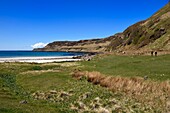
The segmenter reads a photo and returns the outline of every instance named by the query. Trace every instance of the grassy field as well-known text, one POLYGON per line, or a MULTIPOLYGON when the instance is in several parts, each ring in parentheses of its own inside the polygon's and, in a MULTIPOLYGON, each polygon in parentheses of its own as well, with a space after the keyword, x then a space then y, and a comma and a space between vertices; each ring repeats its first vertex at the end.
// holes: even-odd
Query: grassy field
POLYGON ((105 56, 100 56, 96 57, 93 61, 89 62, 82 62, 81 64, 85 66, 81 69, 83 70, 92 71, 97 71, 102 73, 106 75, 113 76, 121 76, 128 77, 137 76, 141 77, 148 76, 149 78, 149 79, 162 81, 170 79, 170 55, 164 55, 156 57, 146 56, 118 56, 109 55, 105 56))
POLYGON ((75 62, 59 63, 39 64, 31 63, 33 64, 25 63, 0 63, 0 112, 5 113, 18 113, 22 112, 35 113, 53 113, 84 112, 121 112, 160 112, 164 112, 164 106, 153 106, 148 103, 147 105, 134 98, 131 96, 126 96, 126 93, 119 91, 114 91, 114 92, 107 88, 103 87, 99 85, 94 85, 86 80, 88 78, 83 78, 80 80, 73 78, 72 75, 75 70, 86 71, 90 72, 95 71, 108 76, 133 77, 142 77, 147 76, 149 80, 147 81, 153 81, 158 83, 166 81, 170 79, 170 55, 164 55, 156 57, 144 56, 117 56, 111 55, 103 56, 99 55, 91 61, 75 62))

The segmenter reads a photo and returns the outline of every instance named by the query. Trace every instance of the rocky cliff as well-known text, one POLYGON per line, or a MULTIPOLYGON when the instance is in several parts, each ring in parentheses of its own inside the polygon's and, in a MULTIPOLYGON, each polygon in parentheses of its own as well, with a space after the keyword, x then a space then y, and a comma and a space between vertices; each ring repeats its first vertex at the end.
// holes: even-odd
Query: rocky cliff
POLYGON ((149 50, 170 50, 170 3, 169 3, 152 16, 146 20, 137 23, 129 27, 122 33, 118 33, 112 36, 106 38, 100 39, 85 40, 75 41, 58 41, 50 43, 45 47, 43 48, 33 49, 36 51, 77 51, 94 52, 113 51, 119 49, 124 50, 131 49, 135 49, 135 50, 143 48, 149 50))

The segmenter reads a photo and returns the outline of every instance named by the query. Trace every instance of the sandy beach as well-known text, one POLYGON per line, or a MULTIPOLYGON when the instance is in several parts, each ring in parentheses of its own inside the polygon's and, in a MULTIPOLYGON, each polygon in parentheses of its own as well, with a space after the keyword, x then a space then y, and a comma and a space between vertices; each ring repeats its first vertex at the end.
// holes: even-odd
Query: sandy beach
POLYGON ((56 57, 21 57, 7 58, 0 58, 0 63, 7 62, 21 62, 36 63, 44 63, 57 62, 72 61, 79 61, 82 59, 73 59, 73 56, 58 56, 56 57))

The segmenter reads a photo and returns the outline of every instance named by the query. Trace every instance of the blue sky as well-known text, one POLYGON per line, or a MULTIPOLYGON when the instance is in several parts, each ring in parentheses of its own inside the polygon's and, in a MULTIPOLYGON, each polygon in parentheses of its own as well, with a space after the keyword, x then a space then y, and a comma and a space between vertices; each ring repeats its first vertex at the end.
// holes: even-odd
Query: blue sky
MULTIPOLYGON (((32 49, 31 45, 41 42, 45 44, 53 41, 68 40, 77 40, 95 38, 101 38, 106 37, 125 30, 128 26, 133 24, 138 21, 146 19, 156 12, 166 4, 167 4, 168 0, 107 0, 0 0, 0 50, 30 50, 32 49)), ((36 44, 39 46, 42 44, 36 44)))

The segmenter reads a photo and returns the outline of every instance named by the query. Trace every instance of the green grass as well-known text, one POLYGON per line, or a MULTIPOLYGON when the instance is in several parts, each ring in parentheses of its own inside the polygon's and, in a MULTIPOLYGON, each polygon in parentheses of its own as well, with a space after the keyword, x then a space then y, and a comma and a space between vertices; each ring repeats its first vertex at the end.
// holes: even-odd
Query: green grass
MULTIPOLYGON (((69 66, 64 66, 61 64, 68 64, 66 63, 54 63, 48 64, 10 63, 0 63, 0 113, 26 113, 24 112, 33 113, 44 113, 48 112, 52 113, 71 112, 76 112, 76 110, 71 110, 70 107, 72 105, 79 108, 79 102, 84 103, 87 107, 91 107, 91 104, 95 102, 92 101, 98 96, 101 100, 102 106, 113 106, 109 104, 109 100, 115 99, 119 102, 118 105, 122 106, 122 111, 127 109, 132 110, 136 110, 132 106, 136 106, 137 101, 132 98, 127 97, 119 91, 114 93, 105 88, 103 88, 98 85, 94 85, 84 80, 79 81, 73 78, 72 78, 71 74, 75 69, 79 69, 83 71, 98 71, 109 76, 124 76, 129 77, 134 76, 138 76, 142 77, 147 76, 152 80, 158 81, 162 81, 170 79, 170 69, 169 71, 170 63, 170 55, 165 55, 156 57, 144 56, 116 56, 110 55, 101 57, 99 56, 95 57, 92 61, 77 62, 76 65, 69 66), (74 93, 70 97, 65 100, 54 102, 47 100, 35 100, 31 95, 36 92, 48 92, 51 90, 55 90, 58 92, 57 95, 63 91, 67 92, 71 91, 74 93), (87 92, 91 93, 90 97, 86 99, 78 99, 87 92), (29 103, 24 104, 20 104, 21 100, 25 100, 29 103)), ((147 107, 142 104, 138 104, 136 109, 139 112, 144 111, 150 112, 147 107)))
POLYGON ((98 71, 102 73, 107 75, 118 76, 125 76, 127 77, 138 76, 142 77, 147 76, 151 79, 155 80, 159 80, 161 81, 170 79, 170 68, 169 70, 170 64, 170 55, 164 55, 156 57, 146 56, 118 56, 108 55, 110 56, 100 57, 95 59, 90 62, 82 62, 83 67, 82 70, 94 71, 98 71))
MULTIPOLYGON (((92 90, 93 94, 92 98, 99 95, 99 92, 101 95, 103 90, 106 90, 103 94, 110 94, 110 92, 103 88, 94 86, 90 84, 85 81, 78 81, 71 77, 70 73, 71 73, 74 67, 62 67, 59 65, 54 64, 48 65, 20 63, 1 63, 0 66, 0 87, 0 112, 4 113, 8 113, 15 112, 13 113, 24 112, 22 113, 29 112, 35 112, 35 113, 39 112, 43 113, 50 112, 66 112, 66 113, 70 112, 74 112, 74 110, 70 110, 70 103, 75 101, 76 102, 79 96, 89 91, 89 88, 94 89, 92 90), (32 93, 39 91, 44 92, 49 90, 64 91, 74 90, 74 96, 72 96, 69 100, 58 103, 53 103, 43 100, 34 100, 31 96, 32 93), (57 72, 41 72, 43 70, 60 70, 57 72), (26 104, 21 104, 19 103, 23 100, 27 100, 29 102, 26 104), (40 71, 40 73, 37 73, 37 71, 40 71)), ((108 95, 103 95, 106 96, 108 95)))

